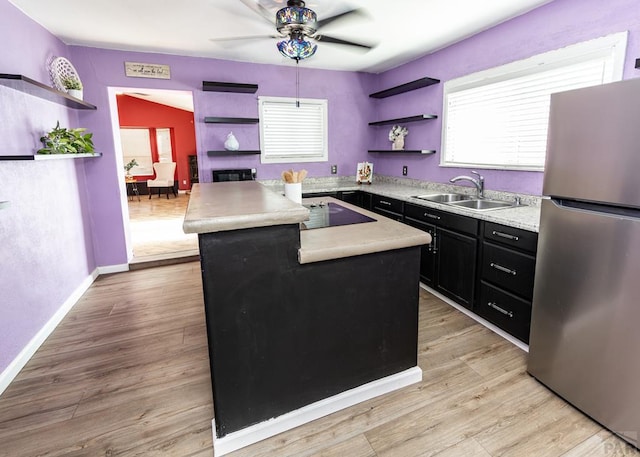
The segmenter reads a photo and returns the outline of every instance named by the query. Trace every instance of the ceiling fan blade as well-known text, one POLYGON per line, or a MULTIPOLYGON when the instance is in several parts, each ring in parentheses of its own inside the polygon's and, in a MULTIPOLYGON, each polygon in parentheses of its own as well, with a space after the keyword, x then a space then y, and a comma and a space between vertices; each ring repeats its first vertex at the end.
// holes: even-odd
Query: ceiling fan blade
POLYGON ((345 17, 352 15, 365 16, 366 14, 364 10, 360 8, 351 10, 320 20, 316 21, 316 28, 319 29, 327 25, 332 22, 345 17))
POLYGON ((251 0, 240 0, 243 4, 259 15, 270 24, 275 27, 275 14, 271 13, 268 9, 261 5, 261 4, 251 0))
POLYGON ((353 42, 325 35, 317 35, 312 37, 314 39, 322 43, 329 43, 334 44, 347 45, 361 48, 369 50, 374 48, 376 46, 367 44, 353 42))
POLYGON ((281 39, 281 36, 273 35, 263 35, 259 36, 244 36, 232 37, 212 38, 208 39, 213 42, 220 42, 235 41, 248 40, 267 39, 265 38, 281 39))

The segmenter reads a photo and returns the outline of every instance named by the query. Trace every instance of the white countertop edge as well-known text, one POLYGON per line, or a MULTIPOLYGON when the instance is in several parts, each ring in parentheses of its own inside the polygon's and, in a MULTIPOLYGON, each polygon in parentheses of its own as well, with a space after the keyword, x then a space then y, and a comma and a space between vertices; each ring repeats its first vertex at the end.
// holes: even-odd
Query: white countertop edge
POLYGON ((183 232, 188 233, 209 233, 281 225, 297 224, 309 218, 309 211, 301 205, 295 203, 283 196, 278 195, 261 184, 255 181, 237 181, 239 182, 199 183, 193 186, 188 207, 183 222, 183 232))
POLYGON ((217 217, 213 220, 191 220, 185 219, 183 223, 183 231, 186 233, 210 233, 217 232, 279 225, 298 224, 308 219, 308 210, 301 206, 292 210, 255 214, 237 215, 222 217, 217 217))
MULTIPOLYGON (((323 261, 350 257, 375 253, 429 244, 431 242, 431 238, 426 232, 421 235, 419 235, 386 241, 339 247, 328 247, 314 250, 301 248, 298 252, 298 259, 300 264, 306 264, 323 261)), ((318 230, 325 230, 330 228, 324 229, 315 229, 318 230)))

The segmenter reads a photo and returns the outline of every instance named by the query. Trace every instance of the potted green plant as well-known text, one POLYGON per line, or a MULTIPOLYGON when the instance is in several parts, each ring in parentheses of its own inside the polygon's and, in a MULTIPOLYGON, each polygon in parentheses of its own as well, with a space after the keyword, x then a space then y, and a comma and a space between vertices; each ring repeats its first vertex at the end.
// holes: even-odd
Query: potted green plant
POLYGON ((62 80, 63 86, 67 89, 67 93, 72 96, 81 100, 82 100, 83 96, 83 88, 82 84, 80 80, 74 77, 67 77, 62 80))
POLYGON ((36 152, 39 154, 91 154, 95 153, 95 148, 92 139, 92 133, 86 133, 86 128, 77 128, 69 129, 61 127, 57 121, 56 127, 40 138, 44 146, 36 152))
POLYGON ((127 176, 130 176, 130 171, 133 167, 138 166, 136 159, 133 159, 130 161, 125 165, 124 166, 125 171, 127 176))

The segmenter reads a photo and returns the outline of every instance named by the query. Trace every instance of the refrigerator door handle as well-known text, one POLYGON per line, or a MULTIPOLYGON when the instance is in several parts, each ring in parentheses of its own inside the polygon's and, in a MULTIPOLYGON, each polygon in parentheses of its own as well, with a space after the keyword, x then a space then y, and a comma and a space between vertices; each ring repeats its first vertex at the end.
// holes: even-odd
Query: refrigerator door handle
POLYGON ((498 264, 492 262, 490 265, 493 268, 505 273, 510 274, 514 276, 517 274, 516 270, 513 270, 498 264))

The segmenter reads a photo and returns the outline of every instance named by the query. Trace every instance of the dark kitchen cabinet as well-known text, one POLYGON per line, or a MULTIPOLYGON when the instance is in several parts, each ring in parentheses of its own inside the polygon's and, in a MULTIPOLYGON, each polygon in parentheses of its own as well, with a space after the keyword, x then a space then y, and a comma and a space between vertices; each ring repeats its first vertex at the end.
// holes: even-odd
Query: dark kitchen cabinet
POLYGON ((330 191, 326 192, 306 192, 301 195, 305 198, 309 198, 326 197, 338 198, 338 196, 339 192, 335 191, 330 191))
POLYGON ((403 220, 404 202, 400 200, 395 199, 378 195, 372 195, 371 204, 371 210, 386 217, 402 222, 403 220))
POLYGON ((467 308, 472 309, 473 305, 477 253, 477 238, 465 235, 438 227, 437 233, 438 243, 438 254, 436 262, 436 289, 467 308))
POLYGON ((424 284, 449 297, 469 309, 473 309, 476 276, 478 221, 472 218, 445 212, 407 203, 404 209, 405 223, 430 233, 432 237, 432 244, 422 247, 421 272, 421 278, 424 284))
POLYGON ((340 191, 338 198, 341 200, 359 207, 364 207, 363 198, 363 192, 359 191, 340 191))
POLYGON ((436 226, 432 224, 423 222, 409 217, 405 216, 405 223, 428 233, 432 237, 432 242, 428 245, 421 246, 421 251, 420 274, 421 282, 430 287, 435 289, 435 270, 437 249, 436 226))
POLYGON ((359 190, 353 190, 349 191, 337 191, 315 192, 307 192, 303 193, 303 198, 326 197, 332 197, 359 207, 364 209, 371 210, 371 194, 369 194, 359 190))
POLYGON ((535 258, 537 242, 537 234, 532 232, 483 221, 481 258, 479 266, 479 298, 474 306, 474 312, 524 342, 528 344, 535 268, 535 258))

